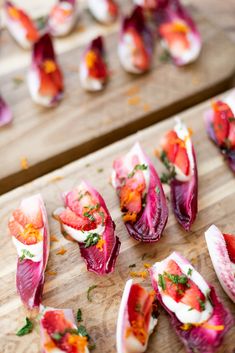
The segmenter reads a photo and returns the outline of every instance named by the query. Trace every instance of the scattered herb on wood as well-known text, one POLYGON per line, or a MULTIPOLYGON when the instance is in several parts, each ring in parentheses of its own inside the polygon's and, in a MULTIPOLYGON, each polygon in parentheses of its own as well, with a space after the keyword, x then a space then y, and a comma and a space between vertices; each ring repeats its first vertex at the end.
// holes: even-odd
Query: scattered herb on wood
POLYGON ((127 267, 132 268, 136 267, 136 264, 131 264, 127 267))
POLYGON ((77 316, 76 314, 77 322, 79 322, 83 321, 82 316, 82 312, 80 308, 77 310, 77 316))
POLYGON ((92 302, 91 293, 96 287, 97 289, 97 285, 93 285, 89 287, 87 291, 87 298, 89 302, 92 302))
POLYGON ((27 316, 26 319, 26 323, 22 328, 17 331, 16 335, 19 336, 23 336, 32 332, 33 328, 33 324, 27 316))

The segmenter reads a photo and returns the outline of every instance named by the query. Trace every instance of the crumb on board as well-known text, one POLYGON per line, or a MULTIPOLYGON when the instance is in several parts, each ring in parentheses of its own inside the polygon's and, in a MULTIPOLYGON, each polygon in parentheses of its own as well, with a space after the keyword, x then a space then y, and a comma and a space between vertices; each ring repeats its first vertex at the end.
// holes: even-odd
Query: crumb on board
POLYGON ((23 170, 27 170, 29 168, 28 159, 25 157, 21 157, 20 161, 21 169, 23 170))
POLYGON ((49 276, 53 276, 57 275, 57 271, 53 270, 49 270, 45 272, 47 273, 45 274, 51 275, 49 276))
POLYGON ((53 183, 64 179, 64 177, 62 176, 56 176, 52 177, 49 181, 49 182, 53 183))
POLYGON ((129 96, 136 95, 138 92, 139 94, 140 89, 138 85, 136 85, 131 87, 127 90, 126 94, 129 96))
POLYGON ((55 236, 57 235, 52 234, 50 237, 51 242, 58 242, 59 241, 57 237, 55 236))
POLYGON ((56 255, 63 255, 68 251, 63 247, 59 249, 56 253, 56 255))
POLYGON ((144 103, 143 107, 143 111, 146 112, 150 111, 150 105, 148 103, 144 103))
POLYGON ((129 98, 128 99, 128 105, 138 105, 140 102, 140 97, 138 96, 134 96, 129 98))
POLYGON ((144 267, 147 269, 151 267, 151 264, 148 263, 144 263, 144 267))
POLYGON ((133 278, 139 278, 146 279, 147 275, 148 277, 148 273, 145 269, 145 271, 132 271, 130 272, 130 276, 133 278))

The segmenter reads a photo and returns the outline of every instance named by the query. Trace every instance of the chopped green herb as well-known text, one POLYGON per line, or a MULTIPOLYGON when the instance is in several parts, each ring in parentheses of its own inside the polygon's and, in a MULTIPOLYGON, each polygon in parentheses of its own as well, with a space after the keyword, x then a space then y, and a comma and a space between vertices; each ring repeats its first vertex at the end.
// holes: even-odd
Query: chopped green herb
POLYGON ((199 297, 198 300, 200 307, 204 312, 205 309, 205 302, 200 299, 199 297))
POLYGON ((15 86, 16 87, 20 86, 24 81, 24 79, 20 77, 14 77, 13 80, 13 82, 15 86))
POLYGON ((77 317, 76 315, 77 321, 78 322, 79 322, 83 321, 82 316, 82 312, 80 308, 77 310, 77 317))
POLYGON ((147 253, 144 253, 141 258, 142 260, 142 261, 147 257, 147 253))
POLYGON ((193 275, 192 274, 192 270, 193 269, 189 268, 187 274, 189 276, 193 275))
POLYGON ((158 277, 158 283, 160 287, 164 290, 166 289, 165 279, 164 278, 162 274, 159 274, 158 277))
POLYGON ((88 208, 90 211, 94 210, 98 210, 100 208, 100 204, 98 203, 95 205, 91 205, 93 206, 89 205, 84 207, 84 208, 88 208))
POLYGON ((93 344, 89 344, 88 347, 89 351, 94 350, 96 348, 96 344, 94 342, 93 344))
POLYGON ((162 183, 169 184, 170 181, 175 178, 176 174, 175 167, 170 163, 168 159, 165 151, 162 151, 160 158, 163 163, 168 171, 168 173, 162 173, 161 178, 160 178, 162 183))
POLYGON ((79 335, 86 337, 90 338, 89 337, 89 334, 88 334, 86 329, 85 326, 81 325, 79 326, 78 326, 77 330, 79 335))
POLYGON ((84 243, 85 244, 85 248, 88 248, 89 247, 97 244, 101 237, 98 233, 89 233, 89 234, 86 239, 84 243))
POLYGON ((165 273, 165 274, 170 281, 176 284, 187 284, 188 280, 187 276, 183 275, 172 275, 174 274, 165 273))
POLYGON ((88 301, 92 302, 91 293, 96 287, 97 289, 97 285, 93 285, 89 287, 87 293, 87 297, 88 301))
POLYGON ((211 298, 210 291, 207 295, 207 298, 210 303, 212 306, 213 307, 214 306, 213 302, 211 298))
POLYGON ((166 50, 160 55, 160 57, 159 58, 161 62, 166 62, 170 61, 171 57, 169 52, 166 50))
POLYGON ((105 216, 104 212, 100 211, 101 212, 98 212, 102 219, 102 225, 104 225, 105 216))
POLYGON ((30 333, 31 331, 32 333, 33 328, 33 324, 27 316, 26 319, 26 323, 22 328, 17 331, 16 335, 19 336, 23 336, 30 333))
POLYGON ((194 309, 192 307, 188 309, 188 311, 192 311, 194 309))
POLYGON ((56 332, 52 334, 52 338, 57 341, 59 341, 63 336, 61 333, 57 332, 56 332))
POLYGON ((84 195, 81 191, 79 192, 78 201, 80 201, 84 196, 84 195))
POLYGON ((127 267, 132 268, 136 267, 136 264, 132 264, 127 267))
POLYGON ((160 188, 157 186, 155 190, 157 194, 160 194, 160 188))
POLYGON ((102 173, 104 169, 102 168, 98 168, 97 171, 98 173, 102 173))
POLYGON ((47 21, 47 16, 42 16, 36 19, 36 25, 38 30, 42 30, 46 25, 47 21))
POLYGON ((228 120, 229 122, 234 123, 235 123, 235 117, 229 117, 228 120))
POLYGON ((22 249, 21 255, 22 254, 19 259, 20 262, 24 260, 26 257, 33 258, 35 255, 31 253, 29 253, 31 252, 25 249, 22 249))
POLYGON ((139 164, 135 165, 135 166, 132 172, 128 174, 128 178, 129 178, 133 177, 136 171, 139 170, 147 170, 148 168, 148 166, 144 164, 139 164))
POLYGON ((84 212, 83 216, 89 218, 89 220, 94 221, 96 220, 94 216, 88 211, 86 212, 84 212))

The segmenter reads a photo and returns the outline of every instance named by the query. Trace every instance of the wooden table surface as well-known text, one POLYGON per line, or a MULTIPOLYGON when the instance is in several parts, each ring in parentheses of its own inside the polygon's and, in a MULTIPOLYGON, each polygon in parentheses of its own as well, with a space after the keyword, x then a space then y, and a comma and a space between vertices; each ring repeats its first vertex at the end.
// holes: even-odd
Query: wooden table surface
MULTIPOLYGON (((234 217, 235 209, 235 178, 216 148, 206 136, 203 120, 203 112, 211 105, 208 101, 180 114, 181 119, 193 130, 193 140, 198 161, 199 181, 199 213, 190 233, 184 232, 176 222, 171 209, 168 222, 162 238, 158 243, 149 245, 138 243, 129 237, 121 219, 118 200, 109 182, 112 162, 116 157, 127 152, 135 141, 139 141, 152 160, 160 175, 163 170, 162 164, 153 156, 153 151, 164 132, 172 128, 174 122, 172 118, 154 125, 75 162, 67 166, 4 195, 0 199, 0 276, 1 280, 0 293, 0 319, 1 323, 0 338, 0 353, 39 353, 39 334, 37 326, 34 332, 22 338, 16 336, 15 332, 23 323, 25 314, 15 288, 16 253, 7 230, 7 222, 11 213, 19 204, 22 198, 39 192, 43 195, 48 213, 51 233, 58 238, 59 242, 52 242, 47 271, 57 271, 54 277, 47 272, 44 290, 43 304, 61 308, 71 307, 75 313, 78 307, 83 309, 84 323, 97 345, 96 353, 114 353, 116 320, 123 289, 130 272, 129 265, 135 263, 137 271, 143 269, 144 263, 152 264, 162 259, 175 250, 180 252, 193 263, 206 279, 214 285, 222 301, 235 315, 235 307, 223 291, 216 277, 205 243, 204 232, 213 222, 225 232, 235 233, 234 217), (73 188, 83 179, 88 180, 103 195, 116 225, 116 231, 122 243, 114 274, 102 277, 87 272, 83 261, 80 257, 78 246, 64 239, 60 232, 59 224, 50 215, 61 203, 60 192, 73 188), (92 302, 87 301, 87 288, 92 285, 97 285, 92 294, 92 302), (63 246, 68 251, 62 256, 55 253, 63 246), (144 261, 140 259, 146 254, 144 261)), ((156 332, 150 339, 148 353, 182 353, 186 351, 172 330, 165 314, 162 310, 156 332)), ((219 353, 233 353, 235 348, 235 326, 227 335, 219 353)), ((150 289, 150 282, 147 278, 142 284, 150 289)), ((165 187, 166 193, 169 197, 169 189, 165 187)))
MULTIPOLYGON (((98 25, 84 9, 78 27, 71 36, 55 41, 59 54, 59 60, 65 74, 65 98, 56 109, 46 109, 36 106, 30 99, 25 79, 30 54, 17 47, 5 29, 1 38, 2 43, 0 63, 0 83, 3 95, 12 107, 14 118, 13 124, 1 129, 0 151, 1 157, 0 182, 0 194, 55 169, 86 154, 104 146, 140 129, 209 97, 229 87, 235 68, 235 47, 223 32, 217 27, 208 22, 200 13, 191 8, 193 15, 197 22, 203 38, 203 48, 201 56, 195 63, 184 68, 178 68, 170 63, 164 63, 159 60, 162 51, 157 44, 153 70, 149 73, 138 78, 124 72, 120 66, 116 53, 118 24, 108 27, 98 25), (97 33, 102 33, 106 35, 108 55, 112 76, 104 92, 93 94, 87 93, 82 90, 79 83, 77 71, 78 63, 85 43, 93 37, 97 33), (27 158, 29 167, 26 171, 21 169, 21 160, 27 158), (15 78, 23 78, 23 83, 16 85, 15 78)), ((41 5, 37 2, 27 2, 26 6, 30 3, 32 13, 36 16, 40 15, 41 6, 44 11, 52 5, 50 1, 42 1, 41 5)), ((124 10, 130 7, 130 0, 123 3, 124 10)), ((85 6, 83 1, 80 8, 85 6)))

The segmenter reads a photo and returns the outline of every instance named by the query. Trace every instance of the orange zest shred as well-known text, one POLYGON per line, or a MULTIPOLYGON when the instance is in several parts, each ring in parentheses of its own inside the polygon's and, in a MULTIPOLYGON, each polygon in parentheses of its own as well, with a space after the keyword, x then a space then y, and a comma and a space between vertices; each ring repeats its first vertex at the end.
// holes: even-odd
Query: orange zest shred
POLYGON ((135 222, 137 217, 137 214, 133 212, 132 213, 128 212, 122 216, 124 222, 129 222, 127 221, 135 222))
POLYGON ((136 94, 139 93, 140 89, 139 86, 136 85, 131 87, 126 91, 128 92, 126 92, 128 96, 131 96, 136 94))
POLYGON ((146 112, 148 112, 150 109, 150 105, 148 103, 144 103, 143 107, 143 111, 146 112))
POLYGON ((144 267, 147 269, 151 267, 151 264, 148 263, 144 263, 144 267))
POLYGON ((63 247, 59 249, 56 253, 56 255, 63 255, 68 251, 63 247))
POLYGON ((131 327, 128 327, 126 331, 126 337, 130 336, 132 334, 144 345, 146 342, 148 335, 145 329, 144 328, 144 322, 143 318, 140 318, 140 319, 132 321, 131 323, 131 327))
POLYGON ((56 234, 55 236, 54 234, 50 236, 51 243, 52 242, 58 242, 59 241, 57 237, 56 238, 56 234))
POLYGON ((140 102, 140 97, 138 96, 134 96, 130 98, 128 98, 128 105, 138 105, 140 102))
POLYGON ((84 353, 87 346, 87 338, 86 336, 82 336, 69 334, 68 337, 68 344, 72 346, 77 348, 78 352, 84 353))
POLYGON ((46 351, 51 351, 55 349, 56 348, 56 344, 51 340, 49 341, 47 341, 44 345, 45 352, 46 351))
POLYGON ((137 277, 138 278, 146 279, 147 275, 148 277, 148 273, 145 269, 145 271, 132 271, 130 272, 130 276, 133 278, 137 277))
POLYGON ((26 157, 22 157, 20 161, 22 171, 23 170, 27 170, 29 167, 28 161, 26 157))
POLYGON ((57 271, 53 270, 48 270, 46 273, 49 275, 53 276, 57 275, 57 271))
POLYGON ((101 238, 96 245, 96 247, 99 251, 103 251, 103 247, 105 243, 105 240, 101 238))
POLYGON ((46 74, 48 74, 52 73, 56 71, 56 63, 52 60, 48 59, 43 62, 43 67, 46 74))
POLYGON ((42 235, 38 229, 34 229, 36 228, 31 224, 27 224, 24 229, 24 231, 19 235, 26 239, 29 238, 35 238, 37 242, 39 242, 43 240, 43 236, 42 235))
POLYGON ((181 327, 181 329, 185 331, 190 329, 193 327, 191 326, 198 327, 203 327, 203 328, 212 330, 216 331, 220 331, 224 330, 224 325, 211 325, 206 322, 199 324, 195 323, 191 324, 183 324, 181 327))
POLYGON ((20 15, 20 14, 17 8, 16 8, 12 6, 10 8, 9 6, 8 12, 11 17, 15 19, 19 19, 20 15))
POLYGON ((179 21, 175 21, 172 25, 172 29, 176 32, 186 33, 189 32, 189 27, 184 23, 179 21))
POLYGON ((86 63, 88 67, 88 68, 92 68, 94 65, 96 61, 96 55, 94 51, 90 50, 86 53, 85 59, 86 63))

